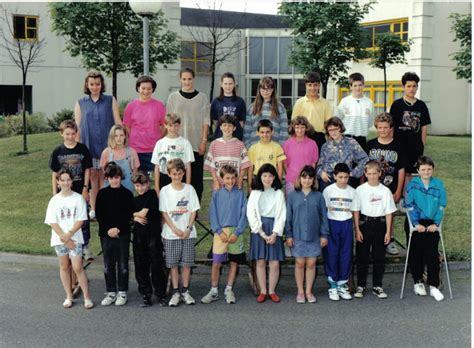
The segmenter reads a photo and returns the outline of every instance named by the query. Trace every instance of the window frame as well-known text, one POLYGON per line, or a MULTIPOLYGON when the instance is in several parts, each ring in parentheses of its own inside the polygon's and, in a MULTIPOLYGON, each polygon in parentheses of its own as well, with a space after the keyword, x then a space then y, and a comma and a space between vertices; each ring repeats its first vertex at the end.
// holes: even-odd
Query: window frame
POLYGON ((388 24, 390 28, 388 31, 399 36, 401 41, 405 44, 408 40, 409 22, 408 16, 403 18, 400 18, 387 20, 377 21, 371 22, 361 23, 362 28, 366 29, 371 27, 372 31, 372 35, 371 40, 372 46, 363 49, 370 50, 374 50, 376 46, 375 45, 375 28, 379 26, 386 25, 388 24), (399 31, 395 31, 395 25, 397 24, 401 25, 399 31), (405 41, 403 38, 404 33, 407 35, 407 39, 405 41), (405 24, 407 25, 407 30, 404 30, 405 24))
POLYGON ((39 16, 35 15, 34 15, 12 14, 13 37, 15 40, 30 41, 38 41, 39 39, 39 16), (25 37, 21 38, 17 37, 16 28, 15 21, 16 23, 16 18, 23 18, 24 20, 24 33, 25 37), (32 27, 33 26, 28 26, 28 19, 35 19, 36 23, 36 26, 32 27), (35 30, 36 34, 36 37, 32 38, 33 37, 28 37, 28 30, 35 30))
MULTIPOLYGON (((185 43, 191 43, 193 46, 193 58, 184 58, 180 56, 180 61, 181 63, 185 62, 192 63, 193 65, 192 69, 193 69, 196 75, 211 75, 211 71, 203 71, 198 69, 198 63, 207 63, 210 67, 211 61, 211 59, 207 59, 199 58, 197 53, 198 51, 198 44, 204 45, 211 45, 210 41, 205 43, 203 42, 183 40, 182 39, 181 44, 185 43)), ((182 55, 182 52, 179 54, 182 55)))

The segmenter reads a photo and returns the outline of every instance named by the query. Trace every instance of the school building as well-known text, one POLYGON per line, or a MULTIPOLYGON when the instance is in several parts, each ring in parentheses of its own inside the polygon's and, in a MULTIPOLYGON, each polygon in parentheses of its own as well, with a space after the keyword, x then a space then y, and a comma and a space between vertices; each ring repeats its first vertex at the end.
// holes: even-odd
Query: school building
MULTIPOLYGON (((182 67, 189 66, 196 70, 195 88, 209 95, 211 80, 209 69, 209 49, 202 42, 210 42, 207 22, 214 20, 216 32, 226 36, 230 27, 234 29, 218 51, 221 56, 232 49, 236 52, 216 67, 214 97, 219 93, 219 76, 227 70, 235 74, 238 85, 238 92, 249 104, 255 95, 258 81, 263 75, 271 75, 277 81, 277 94, 282 103, 288 108, 305 93, 303 76, 288 63, 292 32, 279 16, 260 14, 180 8, 178 2, 163 3, 163 9, 168 20, 168 28, 180 35, 182 48, 180 58, 166 69, 160 67, 154 76, 159 84, 154 96, 165 102, 169 94, 180 87, 178 73, 182 67)), ((471 134, 471 85, 465 80, 458 80, 452 70, 455 65, 449 55, 459 49, 458 43, 453 43, 454 34, 451 30, 451 22, 448 17, 452 13, 471 13, 470 2, 433 2, 412 0, 378 1, 361 24, 372 38, 363 44, 368 50, 373 49, 373 38, 376 33, 391 32, 399 35, 402 40, 413 40, 410 52, 406 55, 407 63, 389 66, 387 73, 388 87, 387 100, 388 106, 402 94, 400 77, 407 71, 415 71, 421 78, 417 96, 426 102, 430 110, 432 121, 429 134, 471 134)), ((82 96, 83 81, 86 70, 81 66, 80 58, 72 58, 64 49, 66 39, 56 36, 51 30, 51 21, 47 3, 18 3, 2 3, 11 14, 10 22, 15 24, 14 36, 24 39, 46 38, 46 45, 42 52, 42 61, 30 70, 27 79, 27 110, 44 112, 49 116, 64 108, 72 109, 76 100, 82 96)), ((21 71, 4 56, 0 63, 0 114, 12 114, 19 110, 18 100, 21 96, 21 71)), ((374 102, 378 111, 383 111, 383 70, 371 68, 366 60, 351 64, 350 72, 361 72, 366 78, 366 93, 374 102)), ((118 74, 118 102, 135 99, 134 77, 130 74, 118 74)), ((335 107, 348 90, 331 83, 328 87, 327 99, 335 107)), ((111 93, 111 78, 106 78, 107 92, 111 93)))

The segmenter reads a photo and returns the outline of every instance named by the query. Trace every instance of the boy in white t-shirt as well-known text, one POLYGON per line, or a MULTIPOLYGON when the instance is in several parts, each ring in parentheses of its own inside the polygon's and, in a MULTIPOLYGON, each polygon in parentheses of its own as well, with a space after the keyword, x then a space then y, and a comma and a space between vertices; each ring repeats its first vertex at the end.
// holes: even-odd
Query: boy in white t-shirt
POLYGON ((370 253, 372 248, 373 269, 372 292, 379 298, 388 298, 382 287, 382 281, 385 268, 385 252, 386 246, 390 241, 390 236, 392 220, 392 213, 396 211, 396 208, 392 193, 388 188, 379 182, 381 171, 380 165, 378 161, 372 160, 365 165, 365 175, 368 181, 356 189, 356 210, 354 213, 354 221, 356 232, 357 287, 354 297, 359 298, 363 297, 366 286, 370 253))
POLYGON ((334 168, 334 174, 335 182, 326 188, 323 193, 328 211, 328 220, 330 229, 330 233, 327 248, 323 249, 326 271, 328 278, 328 283, 330 287, 328 291, 330 300, 336 301, 340 299, 348 300, 352 299, 347 284, 352 271, 353 226, 352 212, 356 209, 356 194, 355 189, 348 185, 350 173, 350 168, 344 163, 338 163, 334 168))
POLYGON ((167 185, 162 188, 162 194, 159 201, 159 210, 161 211, 164 222, 162 232, 165 254, 166 267, 170 269, 171 279, 173 289, 173 293, 168 305, 172 307, 178 306, 181 301, 189 305, 196 303, 189 291, 191 267, 194 266, 195 256, 195 240, 197 236, 197 232, 194 224, 197 212, 200 208, 198 197, 195 190, 192 185, 183 183, 182 179, 185 173, 185 167, 184 162, 180 159, 173 159, 168 162, 168 173, 172 180, 171 184, 167 185), (178 267, 182 265, 182 289, 180 294, 179 290, 179 272, 178 267))
POLYGON ((86 202, 82 196, 72 190, 73 176, 72 172, 66 169, 60 169, 56 175, 56 184, 60 187, 61 191, 53 196, 49 202, 46 214, 45 223, 52 227, 50 244, 54 249, 59 259, 60 267, 60 276, 63 287, 66 293, 66 298, 63 303, 63 308, 70 308, 73 304, 73 299, 71 279, 71 275, 72 269, 76 274, 84 295, 84 308, 91 309, 94 305, 90 298, 86 273, 83 269, 82 264, 82 255, 84 240, 81 228, 84 222, 88 219, 87 214, 86 202))
POLYGON ((372 100, 364 95, 363 91, 364 87, 364 76, 359 73, 354 73, 349 76, 349 82, 351 94, 343 98, 340 102, 337 108, 337 116, 342 120, 343 120, 346 131, 344 135, 354 138, 364 150, 366 149, 367 137, 369 129, 372 125, 373 120, 375 116, 375 109, 372 100))
POLYGON ((181 159, 185 165, 186 175, 186 183, 190 185, 191 179, 191 162, 195 161, 193 150, 189 140, 179 135, 181 120, 176 114, 167 114, 165 126, 166 130, 166 135, 156 143, 153 152, 151 162, 155 165, 154 170, 154 178, 155 190, 159 197, 161 188, 172 182, 168 174, 167 164, 169 160, 177 158, 181 159))

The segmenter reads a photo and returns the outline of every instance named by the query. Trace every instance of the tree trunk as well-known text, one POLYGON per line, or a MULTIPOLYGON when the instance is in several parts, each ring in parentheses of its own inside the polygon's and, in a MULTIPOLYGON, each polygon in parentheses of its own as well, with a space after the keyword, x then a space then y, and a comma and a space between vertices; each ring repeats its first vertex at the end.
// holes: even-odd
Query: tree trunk
POLYGON ((385 63, 383 67, 384 77, 384 110, 386 113, 387 109, 387 84, 386 69, 386 65, 385 63))
POLYGON ((112 94, 117 100, 117 72, 115 66, 113 66, 112 73, 112 94))
POLYGON ((25 98, 25 94, 26 76, 26 72, 23 72, 22 85, 22 108, 23 128, 23 152, 26 153, 28 152, 27 139, 27 128, 26 117, 25 98))
MULTIPOLYGON (((325 100, 326 99, 327 93, 328 80, 323 80, 322 78, 321 83, 323 90, 322 96, 325 100)), ((321 93, 320 94, 321 96, 321 93)))

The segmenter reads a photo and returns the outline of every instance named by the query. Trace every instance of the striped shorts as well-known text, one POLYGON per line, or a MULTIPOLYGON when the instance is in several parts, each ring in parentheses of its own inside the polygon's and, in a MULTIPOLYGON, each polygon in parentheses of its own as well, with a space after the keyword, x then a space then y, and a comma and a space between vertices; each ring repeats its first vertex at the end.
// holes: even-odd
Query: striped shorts
POLYGON ((195 238, 191 238, 187 239, 163 239, 163 241, 165 252, 165 260, 167 268, 174 268, 180 266, 187 266, 192 267, 195 263, 195 238))

